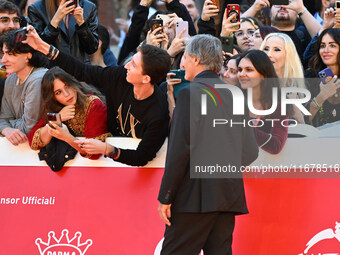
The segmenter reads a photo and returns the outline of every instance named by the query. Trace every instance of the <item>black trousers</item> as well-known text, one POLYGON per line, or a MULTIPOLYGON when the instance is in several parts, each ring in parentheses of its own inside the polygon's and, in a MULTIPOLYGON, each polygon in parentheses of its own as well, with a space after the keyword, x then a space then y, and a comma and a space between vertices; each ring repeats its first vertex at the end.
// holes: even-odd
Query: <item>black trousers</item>
POLYGON ((170 227, 166 226, 163 245, 161 255, 198 255, 202 248, 205 255, 232 255, 232 251, 231 247, 232 241, 232 236, 235 224, 235 215, 232 213, 223 212, 209 213, 175 213, 172 213, 170 221, 171 225, 170 227))

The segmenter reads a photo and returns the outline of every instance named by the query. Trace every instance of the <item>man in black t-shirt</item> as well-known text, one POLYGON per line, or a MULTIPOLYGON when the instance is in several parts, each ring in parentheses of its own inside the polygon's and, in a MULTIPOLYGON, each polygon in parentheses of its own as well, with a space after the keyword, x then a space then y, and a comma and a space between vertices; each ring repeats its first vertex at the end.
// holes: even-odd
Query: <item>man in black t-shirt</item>
POLYGON ((142 45, 129 63, 124 66, 110 67, 104 68, 83 63, 69 55, 60 51, 54 50, 54 47, 42 41, 33 27, 29 26, 29 31, 26 42, 33 48, 54 59, 54 64, 60 67, 72 75, 80 81, 84 81, 97 87, 103 90, 106 96, 107 110, 108 131, 117 136, 124 136, 142 139, 141 140, 136 150, 121 149, 94 139, 87 139, 84 141, 75 141, 87 154, 103 154, 119 162, 130 165, 138 166, 142 166, 146 164, 155 157, 157 152, 163 144, 168 132, 169 120, 167 97, 157 86, 166 75, 170 68, 170 57, 167 52, 157 47, 150 45, 142 45))

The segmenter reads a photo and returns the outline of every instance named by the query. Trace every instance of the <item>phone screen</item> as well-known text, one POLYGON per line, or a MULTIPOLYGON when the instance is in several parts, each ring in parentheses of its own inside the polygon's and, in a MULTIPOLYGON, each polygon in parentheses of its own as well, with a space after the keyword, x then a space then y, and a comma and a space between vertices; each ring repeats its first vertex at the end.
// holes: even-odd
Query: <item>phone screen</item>
MULTIPOLYGON (((158 28, 163 26, 163 20, 161 19, 153 19, 152 22, 152 31, 153 31, 158 28)), ((163 33, 161 32, 163 31, 159 31, 159 32, 156 33, 158 34, 163 33)))
POLYGON ((27 30, 25 26, 24 28, 20 29, 15 32, 14 41, 16 43, 17 43, 21 42, 27 38, 27 30))
MULTIPOLYGON (((60 127, 62 127, 61 116, 59 113, 47 113, 47 117, 48 121, 50 121, 54 123, 60 127)), ((53 128, 55 127, 50 126, 53 128)))
MULTIPOLYGON (((239 5, 235 4, 228 4, 227 7, 227 17, 229 17, 233 15, 234 13, 235 15, 235 16, 231 21, 231 23, 238 23, 240 20, 240 12, 239 5)), ((239 26, 235 26, 232 28, 239 29, 239 26)))

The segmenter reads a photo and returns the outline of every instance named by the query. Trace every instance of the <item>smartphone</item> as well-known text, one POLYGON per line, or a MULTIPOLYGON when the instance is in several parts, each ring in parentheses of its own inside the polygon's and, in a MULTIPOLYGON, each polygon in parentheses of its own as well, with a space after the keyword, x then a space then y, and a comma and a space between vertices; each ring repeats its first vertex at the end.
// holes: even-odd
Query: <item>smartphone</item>
POLYGON ((176 21, 175 25, 176 29, 176 37, 184 28, 185 30, 184 32, 180 38, 183 39, 183 38, 187 38, 189 37, 188 28, 188 21, 176 21))
POLYGON ((224 52, 233 53, 234 39, 235 38, 231 36, 227 36, 225 37, 221 37, 220 39, 222 44, 222 48, 224 52))
POLYGON ((271 6, 276 5, 289 5, 289 0, 269 0, 271 6))
POLYGON ((18 43, 24 41, 22 40, 26 40, 27 36, 27 28, 25 27, 20 29, 19 29, 15 32, 14 39, 14 43, 18 43))
MULTIPOLYGON (((231 23, 236 23, 240 22, 240 6, 237 4, 228 4, 227 7, 227 18, 228 18, 234 14, 236 14, 236 15, 231 21, 231 23)), ((238 29, 241 27, 238 25, 233 26, 234 29, 238 29)))
POLYGON ((212 0, 213 5, 217 6, 217 7, 220 11, 220 5, 219 0, 212 0))
MULTIPOLYGON (((163 20, 161 19, 152 19, 152 21, 151 25, 152 31, 153 31, 158 28, 163 26, 163 20)), ((160 31, 155 34, 160 34, 163 32, 161 31, 160 31)))
POLYGON ((334 75, 330 68, 327 68, 323 70, 318 73, 319 77, 320 77, 323 84, 327 84, 334 76, 334 75))
POLYGON ((170 77, 173 79, 181 79, 181 83, 180 83, 173 85, 174 97, 176 100, 177 98, 179 93, 184 87, 185 86, 190 84, 190 82, 186 80, 185 79, 185 70, 183 69, 178 69, 174 70, 170 70, 169 72, 171 73, 175 73, 176 74, 170 77))
POLYGON ((67 7, 70 7, 74 5, 76 8, 78 4, 78 0, 74 0, 69 4, 68 3, 67 7))
POLYGON ((170 17, 168 15, 164 14, 157 14, 156 17, 156 19, 160 19, 163 20, 163 25, 165 25, 170 19, 170 17))
POLYGON ((340 10, 340 0, 337 0, 336 3, 336 9, 338 9, 339 8, 340 10))
MULTIPOLYGON (((50 121, 54 123, 60 127, 62 127, 62 124, 61 117, 60 113, 47 113, 47 117, 48 121, 50 121)), ((55 128, 54 127, 50 125, 51 128, 55 128)))

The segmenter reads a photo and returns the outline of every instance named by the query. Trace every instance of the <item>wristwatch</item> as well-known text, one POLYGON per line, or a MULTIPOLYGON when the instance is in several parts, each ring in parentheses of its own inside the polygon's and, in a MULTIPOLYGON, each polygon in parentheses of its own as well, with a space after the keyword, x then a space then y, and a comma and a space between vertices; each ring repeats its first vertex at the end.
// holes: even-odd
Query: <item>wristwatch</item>
POLYGON ((118 152, 118 150, 115 146, 114 149, 108 156, 105 155, 104 157, 108 157, 114 160, 117 158, 119 150, 118 152))
POLYGON ((298 11, 298 16, 301 17, 307 9, 305 6, 304 8, 298 11))

